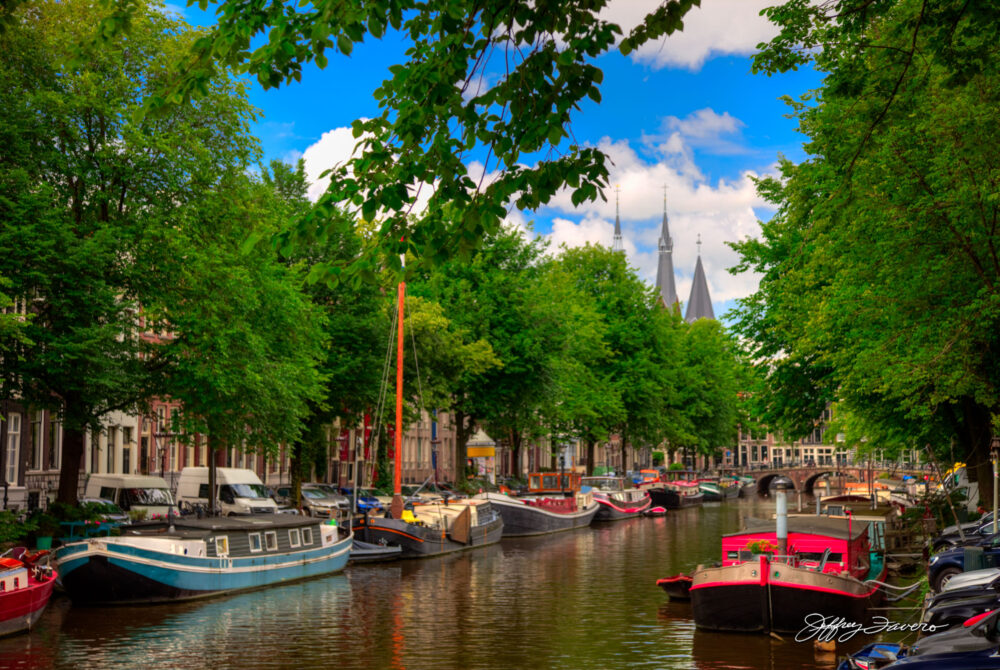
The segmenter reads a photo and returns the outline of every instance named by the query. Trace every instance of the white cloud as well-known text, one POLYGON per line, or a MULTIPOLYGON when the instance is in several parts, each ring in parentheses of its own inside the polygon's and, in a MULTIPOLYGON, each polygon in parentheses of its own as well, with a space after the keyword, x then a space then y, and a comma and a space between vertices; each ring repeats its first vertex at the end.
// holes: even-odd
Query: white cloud
POLYGON ((351 127, 339 127, 324 133, 318 141, 307 148, 302 155, 305 161, 305 174, 311 185, 308 191, 308 197, 315 202, 326 190, 330 181, 328 177, 319 177, 322 173, 334 167, 341 165, 351 158, 355 147, 359 140, 354 138, 351 127))
MULTIPOLYGON (((648 139, 642 148, 652 161, 644 160, 628 141, 605 138, 597 145, 611 158, 610 170, 611 184, 620 188, 620 214, 627 257, 642 278, 652 285, 655 281, 663 207, 663 185, 667 186, 669 226, 674 245, 672 257, 678 294, 683 302, 687 303, 698 250, 696 243, 699 233, 702 241, 701 254, 713 300, 720 315, 722 303, 749 295, 756 289, 759 278, 751 275, 732 276, 726 271, 737 263, 737 255, 724 243, 759 235, 756 210, 769 209, 769 205, 758 196, 751 178, 756 174, 748 170, 736 178, 709 182, 695 163, 689 142, 711 139, 713 128, 723 132, 742 127, 742 122, 729 115, 704 110, 685 119, 667 120, 666 127, 676 129, 663 143, 648 139)), ((615 212, 614 192, 607 193, 608 200, 573 206, 569 190, 558 193, 547 209, 554 217, 550 236, 553 242, 576 246, 589 242, 610 246, 615 212)))
MULTIPOLYGON (((663 185, 667 187, 669 224, 674 246, 672 257, 678 294, 686 304, 697 255, 696 237, 701 234, 701 254, 717 315, 722 313, 722 303, 746 296, 756 290, 758 277, 750 275, 731 276, 727 270, 737 263, 737 255, 724 243, 760 235, 755 210, 763 213, 772 207, 758 196, 751 180, 755 173, 747 170, 737 177, 709 182, 695 161, 693 146, 720 141, 721 136, 738 134, 744 122, 728 114, 704 108, 683 119, 668 116, 663 125, 669 136, 644 136, 637 149, 629 141, 604 138, 597 145, 609 157, 610 185, 620 187, 620 213, 626 257, 646 282, 654 284, 658 259, 657 246, 663 212, 663 185)), ((615 214, 614 191, 607 192, 608 200, 573 206, 570 190, 563 190, 537 215, 539 222, 551 221, 551 230, 547 235, 555 251, 561 243, 571 247, 592 243, 612 245, 615 214)), ((313 184, 308 194, 314 201, 325 190, 328 180, 319 180, 320 173, 349 159, 356 142, 349 128, 336 128, 326 133, 303 153, 307 176, 313 184)), ((529 228, 524 213, 513 208, 505 219, 529 240, 539 234, 529 228)), ((495 171, 485 173, 482 163, 469 163, 469 176, 486 186, 498 176, 495 171)), ((433 189, 422 188, 416 209, 422 209, 433 189)))
MULTIPOLYGON (((759 15, 762 9, 776 4, 775 0, 705 0, 700 7, 694 7, 685 15, 683 30, 658 41, 645 44, 631 55, 634 60, 648 64, 655 68, 674 67, 698 70, 708 58, 726 55, 748 55, 756 51, 757 44, 767 41, 778 34, 778 28, 759 15)), ((648 14, 661 4, 661 0, 613 0, 602 13, 602 18, 618 23, 626 34, 648 14)))

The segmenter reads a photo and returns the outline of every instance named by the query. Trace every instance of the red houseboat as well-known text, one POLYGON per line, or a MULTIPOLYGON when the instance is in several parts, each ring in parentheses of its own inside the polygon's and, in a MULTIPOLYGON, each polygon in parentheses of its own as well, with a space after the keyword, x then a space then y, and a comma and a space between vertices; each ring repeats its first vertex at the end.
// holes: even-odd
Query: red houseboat
POLYGON ((47 551, 32 555, 26 554, 24 548, 18 548, 0 558, 0 637, 29 630, 42 614, 51 596, 56 579, 56 573, 52 568, 36 563, 44 556, 48 555, 47 551))
POLYGON ((861 624, 866 621, 868 610, 882 594, 879 583, 885 577, 885 566, 881 556, 870 551, 868 524, 820 517, 792 517, 787 519, 787 556, 776 555, 778 544, 776 522, 748 519, 745 530, 722 537, 722 564, 710 567, 700 566, 692 575, 690 593, 697 628, 720 631, 797 633, 804 628, 806 615, 819 614, 861 624))

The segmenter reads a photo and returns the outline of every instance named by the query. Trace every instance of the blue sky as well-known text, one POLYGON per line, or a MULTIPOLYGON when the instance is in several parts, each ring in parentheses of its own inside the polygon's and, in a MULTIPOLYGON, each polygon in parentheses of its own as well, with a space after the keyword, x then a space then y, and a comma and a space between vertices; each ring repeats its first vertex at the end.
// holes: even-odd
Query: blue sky
MULTIPOLYGON (((572 130, 577 141, 602 147, 613 161, 611 181, 620 188, 620 210, 626 253, 641 277, 653 284, 656 270, 656 248, 662 216, 664 183, 668 186, 668 213, 674 245, 673 260, 679 297, 686 303, 701 235, 701 252, 716 313, 720 315, 756 288, 755 276, 731 276, 727 271, 737 259, 724 242, 758 234, 757 218, 769 219, 770 212, 756 196, 748 176, 770 173, 779 154, 801 161, 803 139, 779 96, 797 96, 820 85, 820 74, 808 70, 771 77, 750 74, 750 57, 758 44, 778 32, 758 12, 777 0, 705 0, 686 17, 684 32, 646 46, 630 58, 611 53, 596 62, 605 72, 601 104, 588 103, 574 119, 572 130)), ((306 158, 307 173, 315 178, 331 165, 346 159, 353 145, 348 126, 356 118, 375 115, 379 111, 371 93, 386 76, 389 65, 404 61, 405 42, 391 34, 385 40, 356 45, 351 57, 333 56, 325 71, 307 65, 300 83, 265 91, 254 83, 249 98, 265 115, 252 129, 261 141, 266 160, 306 158)), ((615 193, 608 193, 608 202, 572 207, 567 193, 537 212, 512 212, 511 222, 522 226, 530 221, 536 235, 547 235, 556 244, 611 243, 615 212, 615 193)), ((604 15, 627 30, 656 5, 658 0, 612 0, 604 15)), ((212 14, 168 4, 192 24, 206 25, 212 14)))

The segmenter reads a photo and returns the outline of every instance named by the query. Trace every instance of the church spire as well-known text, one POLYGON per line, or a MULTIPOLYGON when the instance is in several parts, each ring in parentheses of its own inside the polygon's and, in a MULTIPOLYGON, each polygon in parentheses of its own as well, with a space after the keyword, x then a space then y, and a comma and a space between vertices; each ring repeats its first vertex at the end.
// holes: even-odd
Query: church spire
POLYGON ((693 282, 685 316, 685 320, 690 323, 702 318, 714 319, 714 313, 708 287, 707 280, 700 256, 701 241, 699 233, 697 242, 698 254, 693 282))
POLYGON ((660 294, 663 305, 670 309, 679 303, 676 291, 674 273, 672 262, 672 254, 673 244, 670 236, 668 224, 666 187, 664 184, 664 206, 661 233, 658 243, 658 262, 656 282, 656 287, 660 290, 660 294))
POLYGON ((623 239, 621 231, 619 205, 619 198, 620 188, 616 185, 616 214, 614 234, 612 247, 612 251, 624 253, 623 239))

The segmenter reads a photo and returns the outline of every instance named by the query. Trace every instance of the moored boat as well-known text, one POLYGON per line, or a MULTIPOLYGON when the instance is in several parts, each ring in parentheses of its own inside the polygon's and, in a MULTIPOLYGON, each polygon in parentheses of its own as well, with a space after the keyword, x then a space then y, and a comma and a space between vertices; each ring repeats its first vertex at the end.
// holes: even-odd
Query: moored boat
POLYGON ((690 589, 692 582, 692 575, 679 574, 674 576, 657 580, 657 585, 665 591, 671 600, 676 601, 690 601, 690 589))
POLYGON ((653 505, 647 490, 640 488, 626 488, 623 478, 604 476, 602 477, 584 477, 581 481, 583 486, 591 487, 594 498, 601 507, 594 518, 598 521, 615 521, 640 516, 653 505))
POLYGON ((55 557, 61 573, 61 582, 73 601, 91 604, 136 604, 180 601, 207 597, 325 575, 342 570, 348 561, 353 540, 351 534, 330 522, 290 515, 268 515, 257 517, 227 517, 182 519, 131 526, 119 536, 100 537, 67 544, 57 550, 55 557))
POLYGON ((803 629, 808 615, 834 617, 864 625, 869 607, 882 595, 878 582, 884 578, 885 566, 880 557, 869 552, 868 525, 821 517, 787 518, 787 556, 774 555, 778 546, 777 524, 773 521, 748 520, 747 529, 722 537, 722 565, 698 568, 693 574, 690 592, 696 626, 702 629, 722 631, 795 633, 803 629))
POLYGON ((397 545, 391 545, 373 544, 364 542, 355 538, 351 548, 349 562, 353 564, 356 563, 367 563, 388 561, 398 559, 402 552, 401 548, 397 545))
POLYGON ((365 542, 378 544, 395 545, 401 548, 400 558, 425 558, 489 545, 500 541, 504 527, 504 522, 489 500, 475 499, 462 499, 449 501, 408 504, 399 518, 384 516, 357 517, 354 522, 355 533, 365 542))
POLYGON ((589 491, 581 492, 581 476, 575 473, 531 473, 528 478, 528 494, 515 496, 501 493, 480 493, 475 498, 489 501, 503 519, 503 537, 510 537, 540 535, 589 526, 601 507, 589 491))
POLYGON ((50 567, 42 563, 44 557, 49 554, 46 550, 33 555, 25 552, 24 548, 17 548, 0 557, 0 637, 29 630, 38 620, 48 603, 58 574, 50 567))

